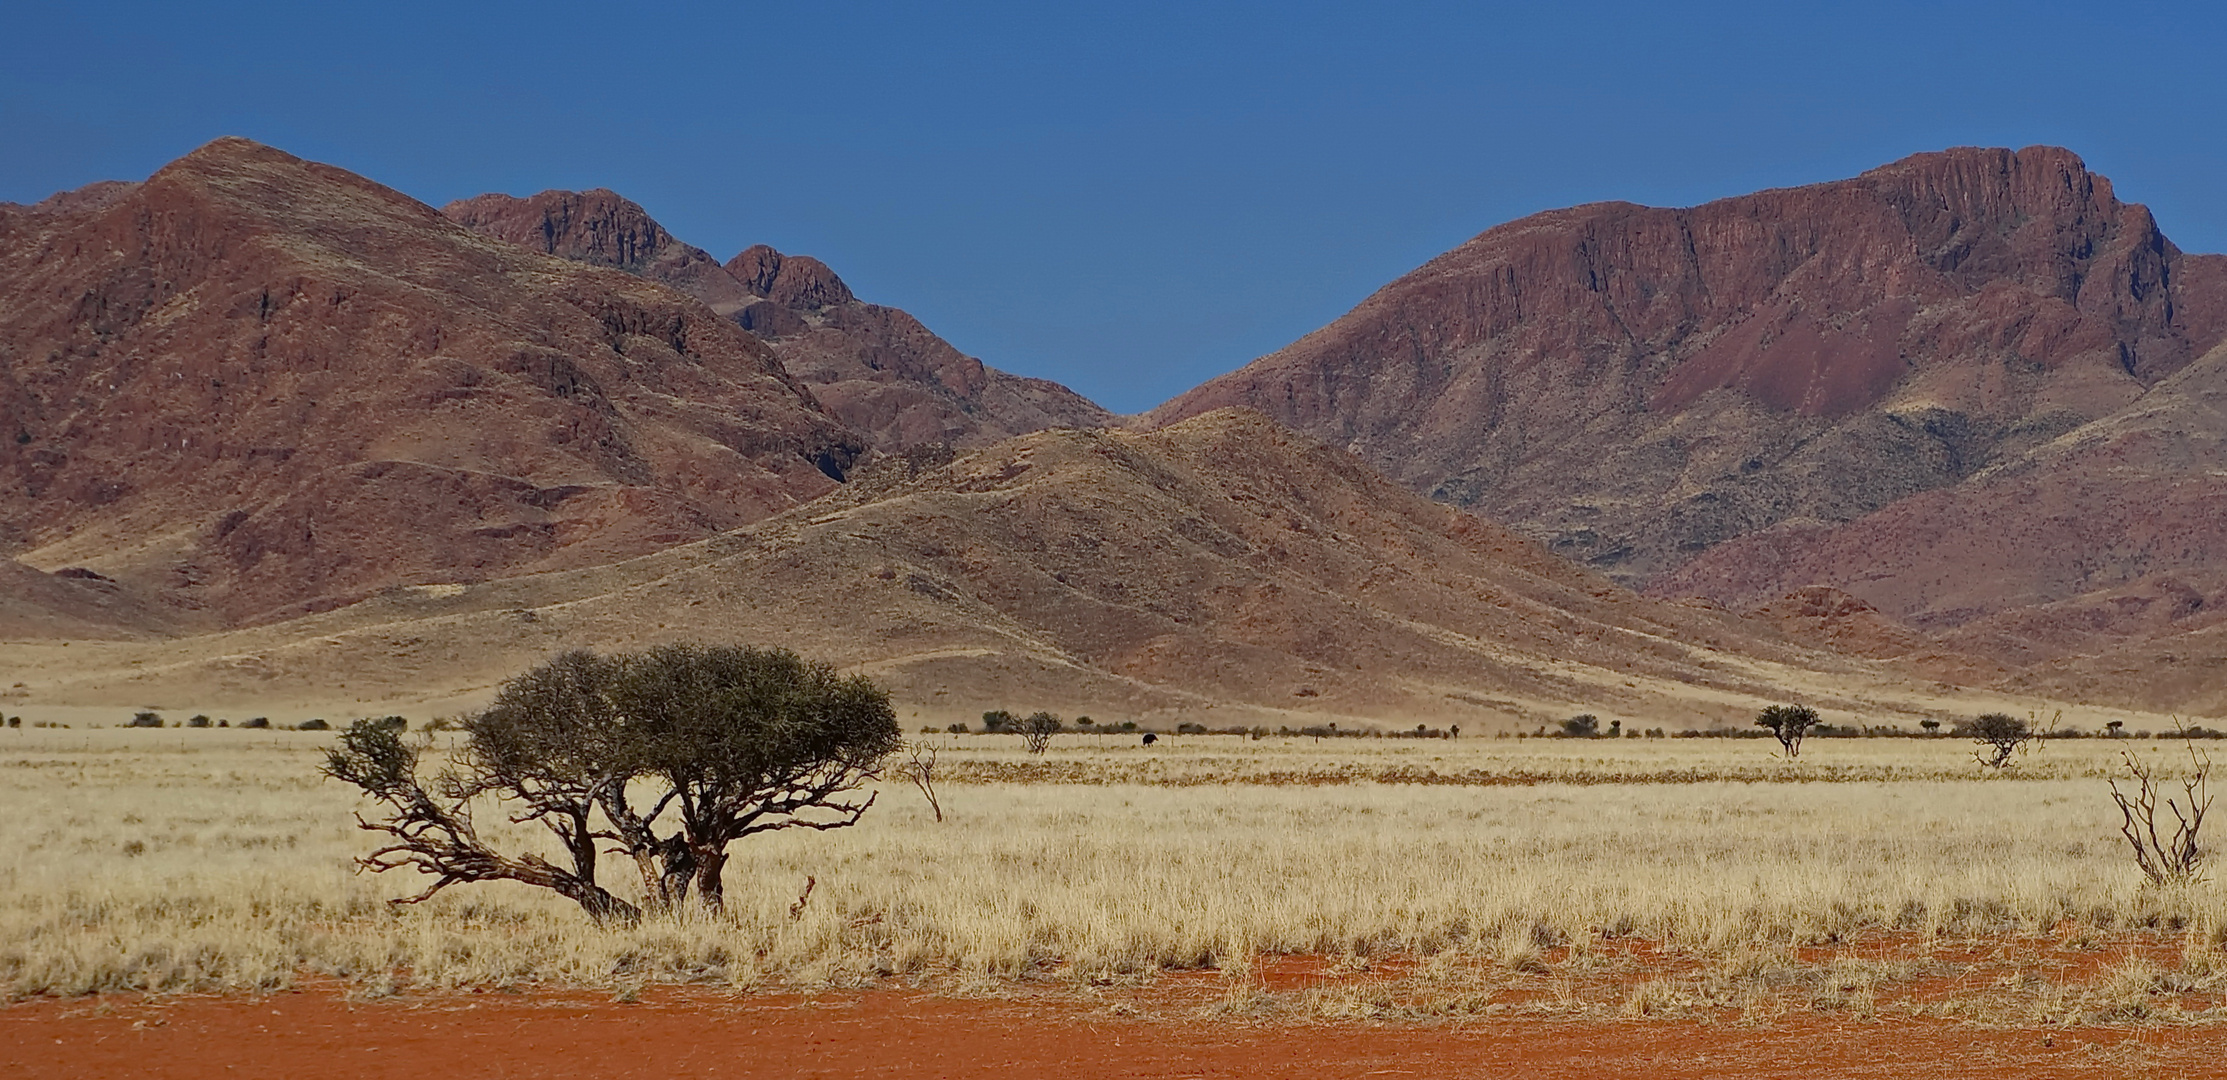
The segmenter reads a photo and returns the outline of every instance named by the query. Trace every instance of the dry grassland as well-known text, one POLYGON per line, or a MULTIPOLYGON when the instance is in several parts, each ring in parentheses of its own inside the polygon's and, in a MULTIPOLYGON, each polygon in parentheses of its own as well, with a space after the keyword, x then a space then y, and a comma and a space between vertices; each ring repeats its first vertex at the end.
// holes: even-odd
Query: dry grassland
MULTIPOLYGON (((1814 740, 1799 763, 1775 762, 1764 741, 1351 740, 1180 738, 1146 749, 1127 739, 1064 736, 1039 760, 1008 737, 916 736, 945 744, 942 825, 914 790, 891 782, 859 828, 767 836, 739 846, 728 876, 729 914, 598 931, 568 902, 508 884, 457 887, 421 907, 387 905, 423 880, 350 872, 370 840, 352 826, 353 792, 316 775, 324 734, 172 729, 0 731, 0 985, 14 996, 122 990, 256 989, 333 976, 368 994, 408 987, 575 985, 630 991, 648 982, 800 987, 919 981, 955 991, 1049 982, 1091 996, 1211 969, 1223 1011, 1299 1008, 1313 1015, 1549 1009, 1657 1015, 1776 1002, 1863 1012, 1880 1007, 1878 989, 1965 974, 1906 1007, 2017 1019, 2207 1017, 2218 1009, 2227 891, 2211 883, 2168 892, 2145 886, 2124 852, 2105 785, 2121 744, 2173 768, 2173 743, 2056 742, 2003 774, 1984 773, 1957 740, 1814 740), (1399 976, 1374 988, 1277 995, 1270 973, 1291 954, 1399 976), (2052 975, 2041 954, 2093 959, 2078 985, 2052 975), (808 878, 818 885, 792 918, 808 878)), ((481 826, 514 846, 543 842, 489 810, 481 826)), ((604 877, 624 889, 633 875, 614 860, 604 877)))

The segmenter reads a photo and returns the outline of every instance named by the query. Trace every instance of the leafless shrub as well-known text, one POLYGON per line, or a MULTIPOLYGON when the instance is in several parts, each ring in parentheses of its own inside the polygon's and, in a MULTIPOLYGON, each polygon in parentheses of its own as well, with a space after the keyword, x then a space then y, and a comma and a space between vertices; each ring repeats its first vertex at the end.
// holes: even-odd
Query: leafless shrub
POLYGON ((2137 864, 2150 882, 2161 886, 2190 883, 2200 880, 2204 851, 2200 842, 2200 831, 2212 801, 2207 782, 2211 763, 2208 754, 2198 751, 2193 740, 2183 740, 2193 770, 2181 780, 2182 796, 2162 798, 2163 807, 2176 819, 2161 832, 2159 782, 2153 767, 2145 766, 2131 751, 2121 751, 2133 791, 2122 790, 2117 779, 2110 782, 2112 796, 2122 814, 2122 834, 2133 851, 2137 864))
POLYGON ((909 742, 902 747, 907 759, 897 766, 897 773, 921 791, 931 807, 937 822, 943 821, 939 798, 935 790, 936 770, 939 748, 931 743, 909 742))

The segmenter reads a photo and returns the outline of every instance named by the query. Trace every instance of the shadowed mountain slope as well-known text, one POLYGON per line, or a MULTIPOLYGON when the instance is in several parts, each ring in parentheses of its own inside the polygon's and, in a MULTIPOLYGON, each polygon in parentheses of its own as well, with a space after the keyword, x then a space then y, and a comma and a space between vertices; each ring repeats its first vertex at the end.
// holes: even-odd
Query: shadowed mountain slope
POLYGON ((639 205, 601 189, 586 192, 548 191, 523 199, 494 193, 452 203, 442 212, 475 231, 549 254, 625 271, 680 288, 770 342, 789 372, 812 387, 817 398, 849 425, 869 434, 876 448, 893 451, 938 442, 968 449, 1039 429, 1107 426, 1115 419, 1105 410, 1054 382, 1004 373, 966 356, 899 309, 861 302, 831 269, 809 256, 785 255, 761 244, 744 251, 722 266, 701 250, 672 239, 639 205))
MULTIPOLYGON (((2227 336, 2227 258, 2179 253, 2140 206, 2122 202, 2069 151, 2040 147, 2020 151, 1964 149, 1915 156, 1846 181, 1758 193, 1679 210, 1604 203, 1536 215, 1492 229, 1388 286, 1321 331, 1161 406, 1149 418, 1161 424, 1227 405, 1245 405, 1356 454, 1414 489, 1504 522, 1627 583, 1648 582, 1720 544, 1787 522, 1849 522, 1911 495, 1948 488, 2128 406, 2227 336)), ((1771 585, 1781 593, 1813 582, 1788 578, 1771 585)), ((1890 614, 1908 608, 1864 594, 1890 614)))
POLYGON ((824 493, 865 447, 859 435, 825 412, 761 342, 690 298, 659 285, 485 239, 381 185, 244 140, 219 139, 136 184, 104 184, 0 214, 0 551, 40 569, 89 566, 152 601, 215 625, 267 619, 344 603, 398 583, 474 579, 620 559, 730 529, 824 493))

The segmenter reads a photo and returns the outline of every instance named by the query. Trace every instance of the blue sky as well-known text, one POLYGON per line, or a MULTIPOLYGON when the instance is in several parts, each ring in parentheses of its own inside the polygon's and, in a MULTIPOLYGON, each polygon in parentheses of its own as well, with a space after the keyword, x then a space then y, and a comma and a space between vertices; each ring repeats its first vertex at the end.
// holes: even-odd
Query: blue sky
POLYGON ((675 233, 723 258, 756 241, 827 259, 865 299, 905 307, 958 346, 1006 369, 1058 379, 1121 411, 1142 409, 1319 327, 1398 274, 1491 225, 1542 209, 1607 198, 1670 205, 1849 175, 1913 152, 1960 144, 2072 146, 2189 251, 2227 250, 2227 4, 2016 3, 1164 4, 1130 3, 513 5, 88 3, 20 5, 6 17, 14 47, 0 71, 0 200, 25 201, 100 178, 138 178, 212 137, 236 133, 351 169, 433 203, 482 192, 607 186, 638 200, 675 233))

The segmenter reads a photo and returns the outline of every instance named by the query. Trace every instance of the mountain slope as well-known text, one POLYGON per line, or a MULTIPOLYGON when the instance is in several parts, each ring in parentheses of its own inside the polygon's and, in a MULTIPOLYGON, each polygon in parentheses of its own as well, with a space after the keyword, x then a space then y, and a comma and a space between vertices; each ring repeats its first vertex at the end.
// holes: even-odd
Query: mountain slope
POLYGON ((1296 725, 1346 719, 1526 730, 1580 711, 1683 728, 1746 723, 1761 702, 1795 697, 1871 722, 1970 705, 1957 691, 1913 685, 1903 671, 1799 648, 1766 626, 1706 607, 1646 600, 1495 526, 1406 492, 1347 455, 1233 409, 1147 433, 1056 431, 1026 435, 948 462, 924 454, 887 459, 819 502, 725 535, 619 564, 442 589, 400 588, 348 608, 262 629, 110 650, 64 671, 0 667, 46 700, 328 700, 336 684, 365 703, 410 698, 456 708, 484 699, 488 686, 562 647, 626 648, 664 640, 742 640, 784 644, 874 674, 912 714, 941 723, 1001 707, 1087 713, 1101 719, 1296 725))
POLYGON ((1724 544, 1652 585, 1659 595, 1704 595, 1732 605, 1754 602, 1799 584, 1837 585, 1950 646, 2022 666, 2203 629, 2227 618, 2227 346, 2159 382, 2130 406, 1993 466, 1952 488, 1916 495, 1848 524, 1789 523, 1724 544))
POLYGON ((1847 181, 1760 193, 1678 210, 1605 203, 1536 215, 1490 230, 1392 284, 1320 331, 1154 410, 1155 424, 1242 404, 1355 453, 1411 487, 1506 523, 1629 584, 1649 581, 1721 543, 1785 522, 1847 522, 1920 492, 1942 489, 2123 407, 2227 337, 2227 258, 2180 254, 2141 206, 2119 202, 2108 183, 2063 149, 1961 150, 1916 156, 1847 181))
POLYGON ((831 269, 809 256, 786 255, 759 244, 721 266, 704 252, 674 239, 638 205, 602 189, 587 192, 547 191, 524 199, 494 193, 452 203, 442 212, 473 230, 549 254, 626 271, 685 291, 769 341, 788 370, 812 387, 818 399, 851 426, 869 434, 876 448, 893 451, 938 442, 970 449, 1030 431, 1064 427, 1106 427, 1115 419, 1108 412, 1057 383, 1004 373, 963 354, 902 310, 861 302, 831 269))
POLYGON ((334 606, 402 582, 473 579, 623 558, 735 527, 824 493, 864 447, 859 436, 824 411, 761 342, 690 298, 637 278, 528 252, 457 227, 428 207, 359 177, 240 139, 208 144, 137 185, 100 185, 31 207, 0 207, 0 550, 34 567, 89 566, 157 603, 221 625, 334 606))

